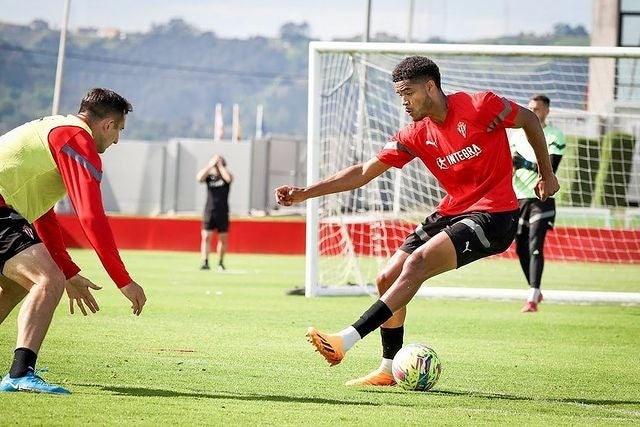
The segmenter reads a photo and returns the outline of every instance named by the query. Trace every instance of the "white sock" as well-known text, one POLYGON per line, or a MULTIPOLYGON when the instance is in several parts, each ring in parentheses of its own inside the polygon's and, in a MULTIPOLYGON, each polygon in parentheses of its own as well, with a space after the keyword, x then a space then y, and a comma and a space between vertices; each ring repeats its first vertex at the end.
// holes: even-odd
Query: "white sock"
POLYGON ((358 342, 361 338, 359 334, 352 325, 337 333, 342 339, 343 349, 345 353, 358 342))
POLYGON ((382 358, 381 363, 379 369, 380 370, 387 373, 391 374, 392 372, 392 359, 390 359, 382 358))
POLYGON ((537 303, 541 292, 539 288, 530 288, 530 295, 527 301, 537 303))

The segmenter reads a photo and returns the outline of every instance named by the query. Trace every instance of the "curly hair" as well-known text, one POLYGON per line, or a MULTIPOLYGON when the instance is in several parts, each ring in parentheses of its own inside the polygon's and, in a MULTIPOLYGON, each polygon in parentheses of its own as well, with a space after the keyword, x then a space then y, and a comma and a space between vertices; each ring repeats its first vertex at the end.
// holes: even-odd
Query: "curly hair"
POLYGON ((108 116, 119 117, 123 116, 132 111, 132 106, 126 99, 112 90, 101 88, 92 88, 85 96, 82 100, 78 113, 87 113, 92 115, 99 119, 104 118, 108 116))
POLYGON ((441 90, 441 78, 439 68, 436 63, 427 57, 419 56, 411 56, 405 58, 397 64, 392 73, 392 79, 393 83, 405 80, 410 80, 418 78, 424 78, 433 80, 437 88, 441 90))

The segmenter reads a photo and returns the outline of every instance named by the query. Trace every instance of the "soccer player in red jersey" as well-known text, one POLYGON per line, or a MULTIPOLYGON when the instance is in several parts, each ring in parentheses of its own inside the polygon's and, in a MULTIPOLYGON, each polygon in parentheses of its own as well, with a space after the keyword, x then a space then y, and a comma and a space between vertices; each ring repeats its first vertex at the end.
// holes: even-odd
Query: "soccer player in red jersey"
POLYGON ((276 202, 286 206, 314 197, 358 188, 392 167, 402 167, 417 156, 438 180, 446 193, 433 214, 429 215, 405 240, 375 279, 380 297, 356 322, 336 334, 328 334, 311 327, 307 332, 308 339, 331 365, 339 364, 346 353, 354 344, 380 326, 382 345, 382 362, 378 368, 364 377, 349 381, 346 385, 395 385, 391 370, 392 359, 402 346, 407 305, 423 282, 436 275, 462 266, 481 258, 502 252, 510 246, 516 233, 519 206, 512 187, 512 161, 505 128, 524 128, 538 161, 539 175, 535 193, 542 201, 557 192, 560 186, 550 164, 545 138, 538 118, 529 110, 491 92, 444 94, 441 88, 441 77, 437 64, 425 57, 413 56, 403 59, 395 68, 392 77, 395 89, 413 122, 393 136, 378 154, 367 162, 346 168, 327 178, 305 188, 284 185, 275 190, 276 202))
POLYGON ((18 318, 18 336, 13 361, 9 372, 0 383, 0 391, 24 391, 60 394, 69 394, 69 390, 45 382, 35 371, 36 359, 57 306, 65 289, 69 298, 69 308, 72 315, 76 306, 85 316, 88 310, 94 313, 100 309, 89 289, 102 289, 80 274, 80 269, 71 259, 65 247, 53 207, 67 193, 76 212, 84 232, 112 280, 132 305, 133 315, 140 315, 147 299, 141 286, 131 279, 121 259, 103 207, 100 186, 103 171, 100 156, 109 146, 117 143, 131 105, 125 98, 110 90, 97 88, 89 91, 82 101, 77 115, 50 116, 24 124, 0 137, 0 273, 0 324, 24 298, 18 318))

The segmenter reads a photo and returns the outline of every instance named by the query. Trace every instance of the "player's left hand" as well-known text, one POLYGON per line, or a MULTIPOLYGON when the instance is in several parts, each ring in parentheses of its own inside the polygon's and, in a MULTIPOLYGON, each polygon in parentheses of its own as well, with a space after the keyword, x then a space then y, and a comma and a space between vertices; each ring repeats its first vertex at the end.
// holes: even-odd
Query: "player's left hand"
POLYGON ((74 314, 74 301, 84 316, 87 316, 87 308, 93 313, 99 312, 99 306, 89 289, 98 290, 102 289, 102 288, 79 274, 76 275, 68 279, 65 284, 67 295, 69 299, 69 310, 70 314, 74 314))
POLYGON ((554 195, 560 189, 559 183, 555 174, 551 174, 550 176, 545 179, 544 177, 539 177, 539 178, 534 189, 536 196, 542 201, 546 200, 549 197, 554 195))

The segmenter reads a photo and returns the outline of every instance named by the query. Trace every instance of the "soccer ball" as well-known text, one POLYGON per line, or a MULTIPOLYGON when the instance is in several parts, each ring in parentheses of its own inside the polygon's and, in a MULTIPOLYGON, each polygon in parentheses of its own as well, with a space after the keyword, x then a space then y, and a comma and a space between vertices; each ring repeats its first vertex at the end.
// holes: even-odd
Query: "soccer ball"
POLYGON ((392 371, 394 379, 398 385, 407 390, 426 391, 430 390, 437 382, 442 371, 442 365, 436 351, 424 343, 415 343, 404 346, 395 356, 392 363, 392 371))

